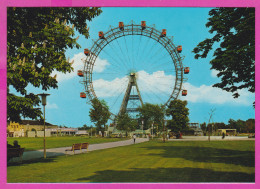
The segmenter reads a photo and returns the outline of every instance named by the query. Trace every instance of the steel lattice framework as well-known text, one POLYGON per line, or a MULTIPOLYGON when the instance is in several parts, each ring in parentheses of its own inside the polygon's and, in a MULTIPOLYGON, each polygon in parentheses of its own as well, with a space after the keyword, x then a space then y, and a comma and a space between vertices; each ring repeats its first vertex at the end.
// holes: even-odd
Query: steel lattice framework
POLYGON ((176 74, 175 83, 172 93, 167 101, 164 105, 167 106, 171 100, 173 100, 177 98, 182 88, 183 78, 183 69, 182 58, 178 52, 176 47, 173 43, 173 37, 161 36, 161 32, 154 27, 156 26, 147 26, 144 30, 140 24, 135 24, 132 22, 131 24, 125 25, 123 30, 118 27, 112 27, 105 33, 104 31, 104 38, 100 39, 100 38, 95 41, 90 50, 90 54, 87 57, 84 63, 84 76, 83 80, 85 87, 85 91, 90 101, 97 97, 94 90, 92 80, 92 74, 94 65, 97 58, 101 51, 110 43, 114 40, 121 37, 131 35, 139 35, 150 38, 156 41, 162 45, 166 49, 170 56, 174 65, 176 74))

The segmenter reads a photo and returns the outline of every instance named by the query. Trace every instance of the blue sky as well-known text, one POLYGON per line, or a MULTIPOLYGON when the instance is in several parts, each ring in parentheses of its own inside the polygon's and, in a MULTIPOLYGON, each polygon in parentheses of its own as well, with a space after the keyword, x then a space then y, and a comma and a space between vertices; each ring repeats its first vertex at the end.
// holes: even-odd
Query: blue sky
MULTIPOLYGON (((209 62, 212 58, 212 53, 205 59, 195 60, 192 51, 197 44, 206 38, 210 37, 208 30, 205 26, 210 8, 102 8, 103 13, 91 22, 87 23, 90 28, 90 39, 80 36, 78 41, 82 48, 78 49, 68 49, 65 55, 75 62, 73 64, 75 71, 66 75, 62 74, 58 74, 59 88, 46 91, 51 94, 47 99, 48 103, 46 107, 46 121, 58 125, 65 125, 71 127, 78 127, 84 124, 91 125, 95 125, 90 122, 89 115, 90 106, 85 99, 79 97, 80 92, 84 91, 84 85, 80 83, 80 79, 77 75, 76 71, 83 68, 83 63, 80 58, 84 58, 83 51, 84 48, 91 48, 92 40, 97 40, 99 31, 107 31, 110 25, 116 27, 118 26, 118 22, 121 21, 127 24, 132 20, 138 24, 145 20, 148 26, 155 24, 156 30, 167 29, 167 36, 174 36, 173 44, 183 46, 182 56, 184 56, 183 65, 190 67, 190 74, 187 75, 188 80, 184 82, 183 89, 188 89, 188 96, 179 98, 188 101, 188 106, 190 113, 189 117, 191 122, 208 122, 210 109, 216 109, 213 118, 213 122, 223 122, 227 123, 230 118, 244 120, 256 117, 252 105, 254 98, 254 94, 250 93, 245 90, 241 91, 241 96, 237 99, 233 99, 232 94, 225 92, 220 89, 211 86, 220 80, 216 76, 216 72, 211 70, 209 62)), ((142 97, 145 102, 156 103, 164 103, 169 95, 174 80, 173 64, 169 62, 169 57, 165 56, 164 50, 160 51, 158 56, 153 57, 151 54, 155 54, 160 49, 159 45, 150 40, 138 37, 132 38, 131 36, 124 39, 118 39, 119 46, 115 41, 110 47, 105 47, 105 51, 100 54, 93 72, 93 78, 94 88, 99 97, 107 101, 113 112, 117 112, 122 101, 121 99, 127 84, 127 75, 134 67, 138 75, 138 82, 142 97), (136 62, 134 66, 125 67, 124 65, 132 62, 136 62), (114 59, 122 63, 118 67, 114 59), (159 64, 160 61, 165 61, 165 64, 159 64), (154 44, 154 50, 149 50, 154 44), (137 63, 140 59, 144 63, 137 63), (158 67, 154 65, 158 63, 158 67)), ((43 90, 28 87, 29 92, 41 93, 43 90)))

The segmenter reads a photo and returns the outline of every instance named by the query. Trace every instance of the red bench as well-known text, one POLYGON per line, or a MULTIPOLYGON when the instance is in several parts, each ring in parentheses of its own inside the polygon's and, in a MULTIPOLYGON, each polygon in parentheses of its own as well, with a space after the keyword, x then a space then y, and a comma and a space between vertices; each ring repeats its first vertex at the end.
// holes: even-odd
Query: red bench
POLYGON ((80 150, 82 153, 82 149, 88 149, 89 143, 75 143, 77 144, 73 144, 71 149, 67 149, 65 150, 66 152, 69 151, 73 151, 74 155, 76 150, 80 150))

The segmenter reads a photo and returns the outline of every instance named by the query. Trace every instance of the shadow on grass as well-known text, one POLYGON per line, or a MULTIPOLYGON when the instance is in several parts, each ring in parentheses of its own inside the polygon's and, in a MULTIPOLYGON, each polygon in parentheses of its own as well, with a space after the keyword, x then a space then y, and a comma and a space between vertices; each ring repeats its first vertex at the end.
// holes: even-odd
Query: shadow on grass
POLYGON ((43 152, 39 151, 32 151, 30 152, 25 152, 23 155, 22 161, 20 161, 20 158, 12 158, 7 164, 7 166, 17 166, 29 164, 38 163, 45 163, 54 162, 57 156, 66 155, 62 153, 50 152, 46 152, 46 154, 47 158, 45 160, 43 157, 43 152))
POLYGON ((255 152, 253 151, 241 151, 237 150, 221 149, 210 147, 204 147, 184 146, 154 146, 150 147, 143 147, 143 148, 151 150, 157 150, 161 152, 162 149, 164 151, 161 153, 149 153, 149 155, 154 156, 161 156, 167 158, 183 158, 187 160, 198 162, 215 163, 219 163, 232 164, 244 166, 249 167, 254 167, 255 165, 255 152))
POLYGON ((25 160, 21 162, 8 162, 7 165, 8 167, 15 166, 25 165, 37 163, 46 163, 55 162, 56 158, 57 157, 49 157, 45 159, 43 158, 34 159, 30 160, 25 160))
POLYGON ((208 169, 194 168, 157 168, 153 169, 145 168, 140 169, 135 168, 130 170, 124 171, 119 171, 111 170, 99 171, 89 177, 85 177, 79 178, 74 182, 104 182, 102 183, 111 182, 254 182, 255 179, 254 174, 249 174, 237 172, 225 172, 213 171, 208 169))

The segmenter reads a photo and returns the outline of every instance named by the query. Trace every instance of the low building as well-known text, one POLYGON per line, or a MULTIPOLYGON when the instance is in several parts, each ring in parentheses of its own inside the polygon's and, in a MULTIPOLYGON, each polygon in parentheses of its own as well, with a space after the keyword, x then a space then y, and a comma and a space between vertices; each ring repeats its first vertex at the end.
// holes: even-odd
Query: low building
POLYGON ((234 136, 238 133, 236 133, 236 129, 218 129, 218 133, 219 135, 223 135, 223 133, 227 136, 234 136))
POLYGON ((193 130, 195 136, 203 136, 203 132, 201 128, 200 129, 200 124, 198 123, 188 123, 189 128, 192 130, 193 130))
MULTIPOLYGON (((21 123, 12 122, 8 122, 7 125, 7 136, 10 137, 23 137, 28 136, 28 132, 30 131, 34 131, 35 132, 35 136, 37 136, 37 131, 42 131, 44 130, 44 123, 43 121, 35 120, 22 120, 21 123)), ((45 128, 47 129, 54 128, 58 128, 58 126, 50 124, 51 123, 45 122, 45 128)), ((30 136, 34 136, 31 132, 30 135, 30 136)), ((41 135, 40 132, 39 133, 39 135, 41 135)))
POLYGON ((67 128, 63 127, 65 128, 56 128, 46 129, 47 132, 50 132, 50 135, 53 136, 67 136, 76 135, 77 131, 78 133, 78 128, 67 128))

